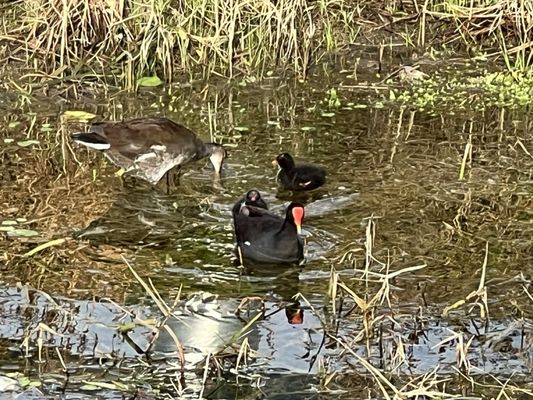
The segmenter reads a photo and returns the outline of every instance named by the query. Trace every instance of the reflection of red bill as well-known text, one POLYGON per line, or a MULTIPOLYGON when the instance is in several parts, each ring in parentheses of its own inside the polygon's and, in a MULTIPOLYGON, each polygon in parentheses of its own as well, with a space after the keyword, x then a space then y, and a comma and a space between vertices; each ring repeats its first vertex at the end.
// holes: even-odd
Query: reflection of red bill
POLYGON ((293 310, 287 309, 287 313, 288 323, 292 325, 295 325, 302 324, 304 318, 303 311, 302 309, 298 309, 294 310, 295 311, 290 314, 289 313, 293 310))

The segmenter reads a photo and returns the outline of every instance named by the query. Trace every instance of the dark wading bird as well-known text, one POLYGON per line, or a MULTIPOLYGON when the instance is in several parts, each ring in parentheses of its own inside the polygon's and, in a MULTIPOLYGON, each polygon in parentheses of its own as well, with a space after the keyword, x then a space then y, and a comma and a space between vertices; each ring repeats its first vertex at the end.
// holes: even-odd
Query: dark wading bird
POLYGON ((263 208, 247 204, 241 199, 233 207, 234 226, 238 247, 243 258, 262 263, 278 264, 297 263, 303 260, 303 239, 299 236, 305 212, 302 204, 293 202, 287 207, 285 219, 273 214, 263 208))
POLYGON ((92 124, 88 132, 78 132, 71 135, 73 140, 90 148, 102 151, 108 159, 124 170, 126 174, 142 179, 155 186, 166 173, 175 167, 180 167, 189 162, 209 157, 217 175, 220 174, 223 162, 226 156, 226 151, 221 145, 214 143, 205 143, 201 140, 189 129, 166 118, 140 118, 119 122, 100 122, 92 124))
POLYGON ((324 168, 319 166, 308 164, 295 164, 294 160, 290 154, 286 153, 281 153, 276 159, 272 161, 273 165, 278 165, 280 168, 276 177, 279 184, 284 190, 299 191, 306 191, 315 189, 323 185, 326 181, 326 172, 324 168))

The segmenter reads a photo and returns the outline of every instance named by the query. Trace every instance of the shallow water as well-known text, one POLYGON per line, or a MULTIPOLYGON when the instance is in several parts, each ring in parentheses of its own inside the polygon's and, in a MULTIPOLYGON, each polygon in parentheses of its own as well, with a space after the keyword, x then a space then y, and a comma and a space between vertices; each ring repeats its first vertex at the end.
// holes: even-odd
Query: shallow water
POLYGON ((318 76, 305 84, 275 80, 243 86, 174 87, 165 91, 143 91, 137 96, 116 95, 105 99, 97 92, 85 91, 81 100, 58 103, 44 102, 37 93, 22 115, 2 111, 5 121, 22 121, 19 127, 2 129, 3 138, 37 138, 41 144, 25 149, 3 143, 3 186, 11 190, 2 203, 2 220, 26 217, 41 235, 30 239, 4 238, 0 324, 2 373, 18 371, 42 383, 37 394, 27 389, 27 399, 61 394, 73 398, 118 398, 141 387, 149 394, 157 389, 177 396, 169 381, 180 376, 175 342, 163 334, 156 342, 154 359, 147 363, 134 345, 147 349, 152 328, 138 325, 125 339, 115 329, 133 318, 110 299, 144 320, 162 316, 123 262, 122 255, 143 278, 150 278, 160 295, 170 304, 179 291, 183 300, 176 308, 181 317, 170 323, 184 345, 186 365, 183 397, 238 398, 381 398, 382 394, 358 355, 402 384, 439 366, 438 377, 451 379, 449 393, 479 396, 489 389, 465 389, 456 368, 489 383, 492 375, 531 389, 532 349, 532 303, 525 292, 530 287, 532 258, 531 191, 533 159, 524 149, 532 149, 528 111, 493 110, 480 114, 440 112, 440 118, 391 106, 375 107, 376 95, 341 87, 351 82, 347 75, 318 76), (159 114, 180 121, 208 140, 209 110, 215 110, 216 139, 227 145, 230 155, 219 182, 202 162, 185 167, 178 191, 169 194, 113 176, 116 168, 96 154, 74 146, 75 153, 60 151, 67 133, 80 127, 56 117, 65 110, 87 110, 106 120, 159 114), (283 151, 291 152, 296 159, 326 165, 329 182, 322 188, 301 198, 306 204, 306 261, 304 267, 238 267, 233 253, 232 204, 251 188, 259 190, 271 208, 281 214, 292 195, 278 192, 270 160, 283 151), (372 335, 366 341, 362 313, 345 290, 332 302, 329 291, 332 266, 341 281, 367 303, 380 290, 382 274, 420 265, 389 280, 389 295, 371 309, 372 335), (234 313, 243 297, 257 297, 264 301, 264 317, 251 325, 247 338, 254 353, 247 364, 238 366, 239 381, 233 365, 238 347, 225 346, 260 309, 257 298, 249 314, 239 320, 234 313), (486 327, 474 302, 483 300, 483 292, 443 315, 444 310, 478 289, 487 248, 486 286, 490 320, 486 327), (48 249, 28 261, 12 253, 25 252, 48 238, 72 236, 65 249, 48 249), (300 292, 303 324, 290 324, 283 309, 300 292), (204 378, 205 353, 227 352, 219 371, 204 378), (342 106, 330 110, 325 101, 328 88, 336 86, 342 106), (128 387, 84 388, 83 381, 113 382, 118 379, 128 387), (465 165, 465 179, 458 179, 466 144, 472 143, 472 160, 465 165), (38 334, 45 335, 45 360, 36 363, 38 334), (71 376, 67 383, 55 347, 61 352, 71 376), (19 349, 25 337, 29 337, 29 358, 19 349), (459 347, 467 351, 466 361, 458 365, 459 347), (55 330, 44 334, 40 321, 55 330), (54 197, 64 187, 70 191, 54 197))

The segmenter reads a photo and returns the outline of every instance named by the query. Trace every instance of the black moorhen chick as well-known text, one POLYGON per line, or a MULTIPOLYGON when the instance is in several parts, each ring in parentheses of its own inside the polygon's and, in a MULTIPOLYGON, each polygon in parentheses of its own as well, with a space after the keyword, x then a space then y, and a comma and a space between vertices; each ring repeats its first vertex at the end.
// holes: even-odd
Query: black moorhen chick
POLYGON ((304 216, 304 208, 303 204, 292 202, 287 209, 285 218, 277 216, 262 208, 246 205, 240 200, 234 207, 234 222, 237 244, 241 251, 243 258, 250 259, 257 262, 274 264, 283 263, 299 263, 303 258, 303 239, 299 236, 304 216))
POLYGON ((299 191, 306 191, 315 189, 323 185, 326 180, 326 172, 324 168, 319 166, 308 164, 300 164, 296 165, 291 155, 287 153, 282 153, 272 162, 274 165, 278 165, 280 169, 277 175, 277 180, 281 187, 286 190, 299 191))
POLYGON ((92 124, 88 132, 73 133, 71 136, 74 141, 90 148, 102 151, 113 163, 122 168, 130 175, 148 181, 153 185, 157 184, 164 175, 174 167, 193 161, 208 157, 213 165, 216 173, 220 173, 223 161, 226 156, 226 151, 221 145, 214 143, 204 143, 189 129, 166 118, 140 118, 121 122, 101 122, 92 124))
MULTIPOLYGON (((233 216, 241 212, 241 209, 245 206, 252 206, 258 208, 265 209, 269 209, 266 203, 257 190, 250 190, 244 197, 244 198, 236 203, 235 204, 232 211, 233 216)), ((247 209, 243 212, 250 214, 250 209, 247 209)))

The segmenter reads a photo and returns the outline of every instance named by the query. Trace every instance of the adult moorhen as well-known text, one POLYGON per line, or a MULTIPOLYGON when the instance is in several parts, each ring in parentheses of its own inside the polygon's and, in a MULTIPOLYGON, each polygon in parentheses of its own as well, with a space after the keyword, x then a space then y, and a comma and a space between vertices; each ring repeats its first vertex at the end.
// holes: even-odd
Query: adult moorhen
POLYGON ((70 134, 73 140, 90 148, 102 151, 113 163, 122 168, 130 175, 147 181, 154 185, 158 183, 163 176, 175 166, 180 166, 188 162, 208 157, 213 165, 216 173, 220 173, 223 161, 226 156, 226 151, 221 145, 214 143, 204 143, 189 129, 166 118, 139 118, 120 122, 100 122, 92 124, 88 132, 81 132, 70 134))
POLYGON ((326 172, 324 168, 319 166, 308 164, 295 164, 294 160, 290 154, 286 153, 283 153, 278 155, 276 159, 271 162, 275 165, 278 165, 280 169, 277 175, 277 180, 281 187, 286 190, 299 191, 305 191, 312 190, 321 186, 326 182, 326 172))
POLYGON ((303 258, 303 239, 299 236, 304 216, 304 208, 303 204, 292 202, 287 209, 285 218, 277 216, 262 208, 243 204, 240 199, 233 209, 234 224, 237 244, 241 251, 242 257, 258 262, 275 264, 284 263, 299 263, 303 258))

